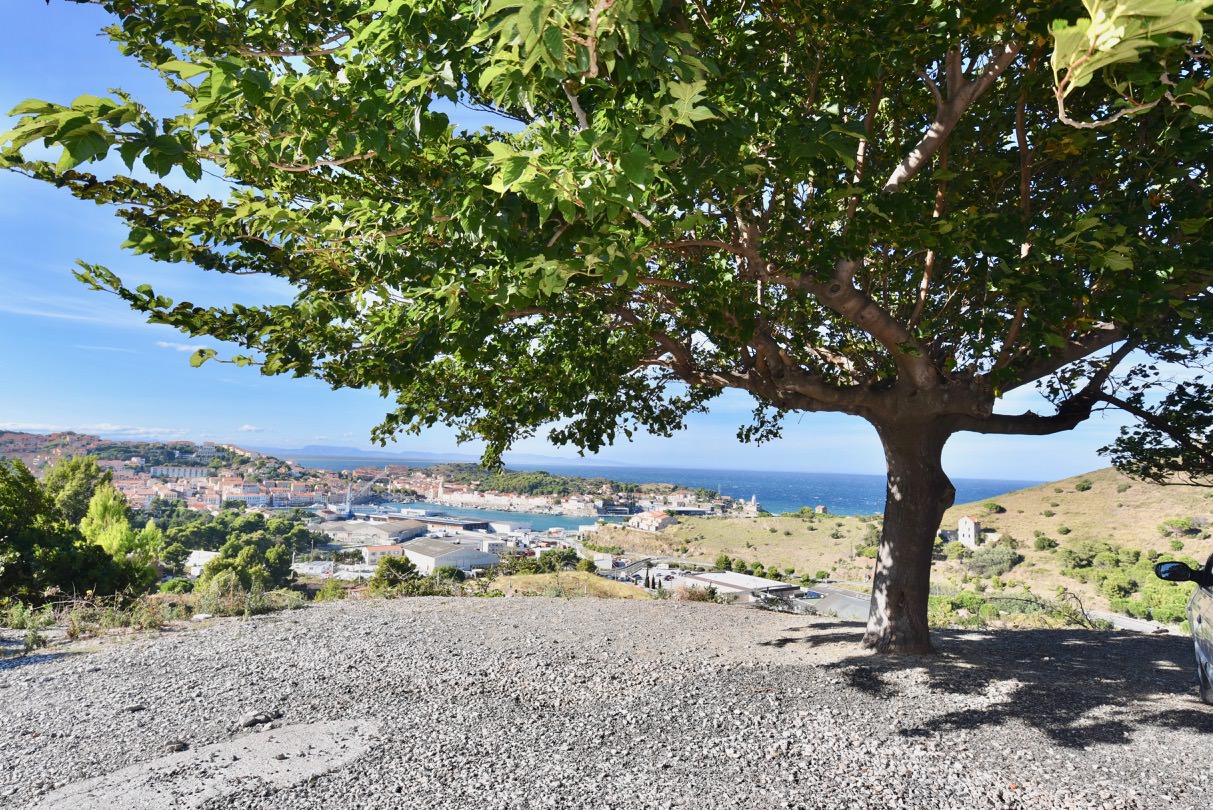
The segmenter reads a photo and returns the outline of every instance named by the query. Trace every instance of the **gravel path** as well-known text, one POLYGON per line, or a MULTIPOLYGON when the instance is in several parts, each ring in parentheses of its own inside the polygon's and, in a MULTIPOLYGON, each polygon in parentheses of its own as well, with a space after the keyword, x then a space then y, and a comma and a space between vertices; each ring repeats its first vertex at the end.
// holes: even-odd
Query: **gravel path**
POLYGON ((1074 631, 941 632, 938 657, 883 660, 862 653, 855 623, 700 604, 580 600, 427 598, 333 604, 248 620, 220 620, 150 636, 112 638, 0 662, 0 808, 50 808, 531 808, 1205 808, 1213 805, 1213 711, 1196 700, 1190 642, 1180 637, 1074 631))

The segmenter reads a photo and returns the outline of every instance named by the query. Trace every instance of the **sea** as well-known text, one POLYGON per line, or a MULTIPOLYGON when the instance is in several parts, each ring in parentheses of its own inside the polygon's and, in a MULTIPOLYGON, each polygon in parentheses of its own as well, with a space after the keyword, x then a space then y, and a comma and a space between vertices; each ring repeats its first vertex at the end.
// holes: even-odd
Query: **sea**
MULTIPOLYGON (((879 475, 843 474, 834 473, 680 468, 544 463, 508 463, 510 470, 543 471, 560 475, 603 478, 630 483, 668 483, 715 492, 741 500, 755 498, 761 508, 775 514, 797 511, 804 507, 826 506, 830 513, 841 515, 869 515, 883 513, 885 494, 885 476, 879 475)), ((536 531, 554 527, 571 528, 589 522, 590 518, 457 508, 434 504, 418 503, 403 506, 441 511, 455 515, 527 525, 536 531)), ((956 503, 990 500, 1006 493, 1044 483, 1039 481, 957 478, 952 481, 957 490, 956 503)), ((403 459, 396 461, 350 457, 298 457, 291 459, 302 466, 330 470, 344 470, 395 463, 420 468, 442 462, 403 459)))

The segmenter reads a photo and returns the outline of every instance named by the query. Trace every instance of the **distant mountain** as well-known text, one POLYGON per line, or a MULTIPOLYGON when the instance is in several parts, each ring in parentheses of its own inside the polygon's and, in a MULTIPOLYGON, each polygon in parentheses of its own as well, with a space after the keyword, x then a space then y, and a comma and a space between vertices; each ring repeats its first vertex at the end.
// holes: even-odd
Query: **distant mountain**
MULTIPOLYGON (((480 455, 452 451, 440 453, 408 450, 397 451, 367 450, 354 447, 310 444, 299 448, 283 448, 263 446, 250 446, 250 448, 283 459, 314 458, 347 458, 389 462, 393 461, 462 462, 479 462, 480 455)), ((506 464, 550 464, 564 466, 577 466, 582 465, 626 467, 631 465, 614 461, 599 459, 566 458, 526 453, 507 453, 504 457, 506 464)))
POLYGON ((452 461, 477 461, 478 455, 462 453, 434 453, 415 451, 403 451, 397 452, 368 450, 352 447, 324 445, 307 445, 300 448, 285 448, 261 446, 253 446, 251 448, 283 459, 306 458, 364 458, 370 460, 394 461, 411 460, 452 461))

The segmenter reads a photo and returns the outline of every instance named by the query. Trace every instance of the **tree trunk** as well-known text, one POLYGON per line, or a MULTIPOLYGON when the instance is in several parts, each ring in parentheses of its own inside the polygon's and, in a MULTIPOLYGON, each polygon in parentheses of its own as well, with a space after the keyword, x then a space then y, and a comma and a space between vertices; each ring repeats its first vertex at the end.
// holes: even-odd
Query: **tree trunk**
POLYGON ((863 644, 880 653, 923 654, 933 652, 927 624, 927 611, 932 551, 942 515, 954 503, 955 489, 942 468, 941 457, 943 446, 952 432, 928 421, 877 425, 887 461, 887 489, 883 528, 873 580, 871 607, 863 644))

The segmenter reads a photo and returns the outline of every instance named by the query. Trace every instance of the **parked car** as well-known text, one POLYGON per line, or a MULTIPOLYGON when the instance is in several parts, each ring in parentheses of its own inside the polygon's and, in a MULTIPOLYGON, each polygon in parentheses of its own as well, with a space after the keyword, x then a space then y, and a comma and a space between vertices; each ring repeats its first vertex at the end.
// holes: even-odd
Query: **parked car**
POLYGON ((1195 569, 1183 562, 1169 561, 1156 564, 1154 568, 1155 574, 1161 579, 1173 582, 1193 581, 1197 584, 1187 606, 1187 613, 1193 637, 1201 700, 1213 705, 1213 554, 1202 569, 1195 569))

